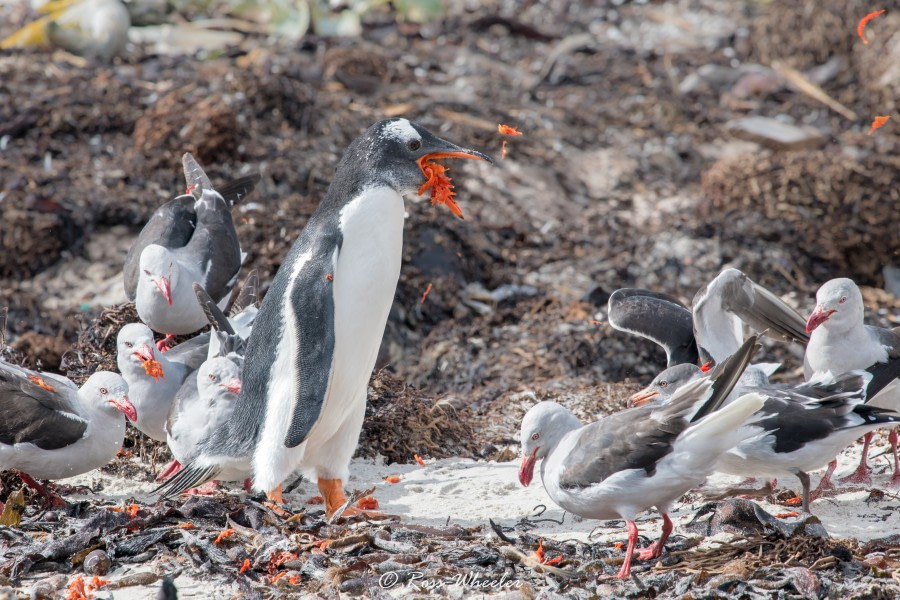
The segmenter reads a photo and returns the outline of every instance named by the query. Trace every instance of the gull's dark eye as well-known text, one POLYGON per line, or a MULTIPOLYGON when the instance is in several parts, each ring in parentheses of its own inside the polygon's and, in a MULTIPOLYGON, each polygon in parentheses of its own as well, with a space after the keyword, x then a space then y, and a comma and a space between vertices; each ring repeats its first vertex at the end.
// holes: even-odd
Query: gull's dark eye
POLYGON ((666 386, 667 388, 668 382, 664 380, 658 383, 659 387, 665 388, 666 386))
POLYGON ((133 343, 129 342, 125 342, 124 344, 127 348, 131 348, 133 347, 133 343))
POLYGON ((211 372, 208 376, 208 379, 211 381, 216 381, 217 379, 216 375, 212 373, 211 372))
POLYGON ((143 270, 144 274, 149 275, 147 276, 151 275, 151 272, 149 270, 145 269, 143 270))
POLYGON ((839 304, 843 304, 847 301, 847 297, 846 296, 842 296, 839 300, 839 304))
POLYGON ((540 433, 536 432, 531 437, 532 440, 538 440, 540 437, 540 433))
POLYGON ((421 148, 421 144, 420 140, 415 139, 410 141, 409 141, 407 145, 410 151, 415 151, 421 148))
POLYGON ((102 395, 106 395, 108 393, 108 389, 105 387, 101 387, 100 389, 99 387, 99 391, 102 395))

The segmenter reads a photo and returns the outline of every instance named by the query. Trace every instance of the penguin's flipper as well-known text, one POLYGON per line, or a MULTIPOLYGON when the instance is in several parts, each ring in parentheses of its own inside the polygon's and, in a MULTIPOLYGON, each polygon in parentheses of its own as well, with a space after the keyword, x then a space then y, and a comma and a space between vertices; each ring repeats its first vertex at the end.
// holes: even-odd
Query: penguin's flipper
POLYGON ((291 284, 289 304, 285 309, 294 313, 301 347, 297 355, 303 358, 295 363, 293 376, 299 383, 298 395, 285 440, 285 446, 292 449, 304 441, 317 421, 323 408, 333 368, 335 341, 335 314, 334 279, 340 275, 335 273, 336 253, 326 253, 312 256, 300 270, 291 284))

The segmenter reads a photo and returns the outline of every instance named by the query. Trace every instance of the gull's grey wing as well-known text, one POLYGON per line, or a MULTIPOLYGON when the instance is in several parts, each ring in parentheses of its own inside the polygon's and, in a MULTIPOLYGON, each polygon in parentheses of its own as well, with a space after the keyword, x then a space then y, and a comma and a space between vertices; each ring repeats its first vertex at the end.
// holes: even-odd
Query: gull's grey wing
POLYGON ((757 348, 757 337, 750 337, 737 352, 715 368, 708 376, 687 383, 676 391, 669 402, 657 405, 653 404, 621 411, 582 428, 574 433, 578 438, 560 476, 560 486, 564 488, 588 487, 602 481, 614 473, 629 469, 644 469, 648 475, 652 474, 660 459, 672 451, 676 438, 689 426, 719 408, 731 392, 757 348))
POLYGON ((178 414, 182 412, 188 402, 195 400, 198 395, 197 379, 198 374, 195 369, 187 376, 174 397, 167 418, 165 429, 167 433, 171 433, 172 427, 178 414))
POLYGON ((3 365, 0 369, 0 443, 11 445, 19 443, 30 443, 44 450, 54 450, 66 447, 81 439, 87 427, 87 422, 78 415, 71 396, 74 392, 68 387, 56 387, 56 380, 30 379, 16 370, 8 369, 3 365))
POLYGON ((207 358, 210 341, 210 332, 205 332, 181 343, 166 352, 166 357, 168 360, 186 365, 191 370, 196 370, 207 358))
POLYGON ((235 289, 230 302, 223 312, 228 315, 233 316, 239 313, 249 306, 257 306, 259 301, 259 274, 257 269, 253 269, 246 277, 240 287, 235 289))
POLYGON ((805 330, 805 320, 783 301, 768 290, 754 282, 738 269, 729 268, 724 270, 696 294, 693 303, 693 319, 695 335, 701 354, 708 353, 714 361, 719 362, 736 350, 743 340, 744 323, 755 331, 773 337, 805 343, 810 339, 805 330))
POLYGON ((204 190, 201 198, 195 202, 194 209, 197 215, 197 225, 193 236, 186 246, 176 251, 180 261, 196 265, 203 277, 203 281, 198 282, 217 303, 232 289, 241 266, 242 259, 240 245, 229 208, 223 198, 217 192, 204 190))
POLYGON ((200 198, 203 190, 213 190, 211 182, 203 169, 190 153, 185 153, 182 158, 183 169, 187 188, 196 200, 200 198))
POLYGON ((127 298, 131 301, 135 299, 139 276, 140 255, 148 245, 155 244, 171 249, 181 248, 188 244, 195 231, 197 217, 194 208, 194 198, 190 195, 182 195, 168 202, 157 209, 142 230, 126 256, 123 272, 124 284, 127 298))
POLYGON ((580 429, 573 434, 578 436, 573 449, 565 463, 559 478, 560 487, 565 489, 584 488, 600 483, 613 474, 630 469, 644 469, 648 475, 653 473, 659 461, 672 450, 676 437, 690 425, 685 418, 673 419, 661 423, 649 417, 654 407, 646 406, 623 411, 611 415, 580 429))
POLYGON ((695 339, 691 312, 673 297, 642 289, 625 288, 614 291, 608 302, 608 320, 615 329, 637 335, 655 342, 666 351, 668 367, 684 363, 696 364, 699 357, 697 345, 695 339))
POLYGON ((211 326, 218 331, 231 335, 236 335, 224 312, 220 309, 210 296, 201 285, 195 282, 192 286, 197 299, 205 314, 211 326))
POLYGON ((251 175, 242 177, 231 181, 218 189, 218 191, 229 206, 232 207, 241 201, 250 194, 254 190, 256 185, 261 179, 259 174, 256 173, 251 175))
POLYGON ((887 350, 890 359, 900 358, 900 327, 890 329, 871 326, 865 326, 879 343, 887 350))

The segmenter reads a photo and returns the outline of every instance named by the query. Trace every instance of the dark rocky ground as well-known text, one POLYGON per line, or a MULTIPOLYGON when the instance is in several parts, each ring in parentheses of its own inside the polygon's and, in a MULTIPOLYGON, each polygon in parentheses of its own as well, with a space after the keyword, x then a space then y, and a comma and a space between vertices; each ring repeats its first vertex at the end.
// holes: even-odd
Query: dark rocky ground
MULTIPOLYGON (((726 266, 736 266, 808 313, 818 285, 833 276, 851 276, 863 285, 870 321, 884 325, 900 323, 900 299, 885 291, 884 265, 900 266, 900 127, 895 123, 900 94, 900 12, 872 23, 867 46, 855 37, 856 20, 871 9, 861 0, 827 4, 811 0, 772 3, 648 2, 449 2, 446 17, 423 26, 399 22, 387 6, 368 12, 360 39, 308 38, 291 47, 254 34, 214 57, 170 57, 136 46, 111 65, 95 65, 57 53, 18 51, 0 54, 0 292, 10 309, 8 340, 23 362, 80 378, 111 361, 112 341, 130 309, 79 299, 114 278, 129 242, 155 208, 182 188, 180 154, 192 151, 216 183, 257 170, 263 179, 249 202, 234 212, 239 236, 265 287, 323 194, 343 148, 372 122, 389 115, 408 116, 448 139, 492 153, 497 165, 451 164, 464 221, 426 202, 410 205, 401 278, 372 388, 370 413, 359 453, 406 463, 424 443, 432 456, 511 457, 524 392, 573 403, 586 415, 610 412, 665 364, 654 345, 614 332, 604 321, 606 298, 617 287, 645 287, 690 300, 696 290, 726 266), (744 138, 731 125, 752 114, 813 128, 819 133, 789 151, 744 138), (852 120, 787 84, 772 68, 797 70, 857 116, 852 120), (509 156, 501 161, 496 123, 516 124, 526 135, 509 140, 509 156), (871 137, 865 133, 876 114, 896 117, 871 137), (425 441, 415 437, 424 425, 437 423, 425 441)), ((615 594, 675 596, 696 585, 692 597, 832 596, 889 597, 897 591, 859 565, 866 553, 855 546, 836 563, 809 571, 819 587, 801 590, 790 568, 809 568, 824 555, 798 555, 740 571, 742 583, 715 583, 711 569, 647 572, 649 589, 629 583, 615 594)), ((488 547, 484 531, 471 533, 474 562, 498 573, 515 561, 488 547)), ((768 357, 784 360, 787 380, 797 375, 799 349, 767 344, 768 357)), ((346 570, 372 549, 372 538, 352 552, 327 556, 346 570)), ((1 34, 25 17, 21 6, 6 7, 1 34)), ((355 576, 331 574, 331 586, 306 588, 329 595, 355 576)), ((614 593, 591 585, 564 585, 562 594, 614 593)), ((883 570, 896 572, 896 557, 888 547, 883 570)), ((573 564, 584 565, 583 549, 570 549, 573 564)), ((197 559, 214 571, 215 555, 197 559)), ((532 591, 548 589, 539 576, 532 591)))

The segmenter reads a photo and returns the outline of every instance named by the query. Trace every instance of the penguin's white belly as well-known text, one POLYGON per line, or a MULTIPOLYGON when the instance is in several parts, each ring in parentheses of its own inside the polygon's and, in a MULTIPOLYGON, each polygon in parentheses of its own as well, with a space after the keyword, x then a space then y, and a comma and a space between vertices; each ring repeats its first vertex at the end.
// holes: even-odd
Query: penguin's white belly
MULTIPOLYGON (((395 293, 401 267, 404 208, 402 197, 388 187, 374 189, 348 203, 341 212, 342 247, 338 256, 334 279, 335 327, 335 344, 331 378, 320 417, 310 433, 307 444, 316 446, 330 440, 343 422, 356 412, 365 411, 365 390, 374 367, 395 293)), ((359 432, 355 430, 346 442, 355 448, 359 432)))

